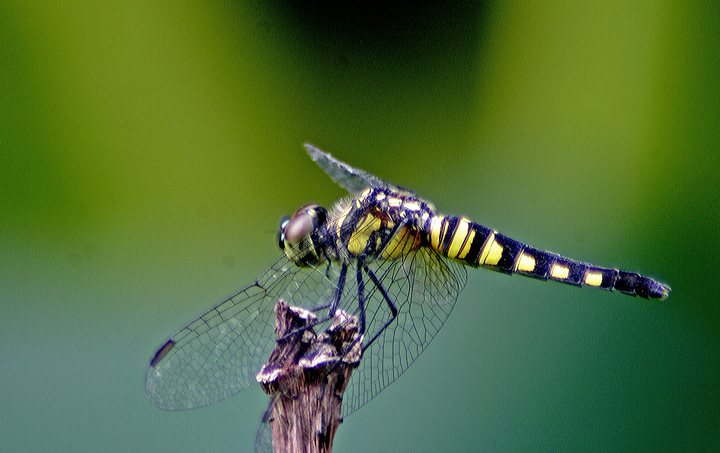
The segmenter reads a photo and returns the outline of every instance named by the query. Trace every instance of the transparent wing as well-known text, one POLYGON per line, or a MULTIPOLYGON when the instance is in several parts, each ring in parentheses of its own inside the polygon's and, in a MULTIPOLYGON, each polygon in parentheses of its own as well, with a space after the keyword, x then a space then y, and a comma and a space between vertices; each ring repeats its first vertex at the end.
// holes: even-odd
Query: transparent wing
MULTIPOLYGON (((360 268, 360 278, 364 281, 365 289, 366 325, 365 342, 380 334, 377 338, 364 352, 360 365, 353 373, 343 398, 343 416, 347 416, 368 402, 400 376, 428 346, 448 318, 466 282, 467 274, 466 269, 458 263, 444 258, 430 248, 422 248, 393 261, 381 260, 368 264, 369 271, 360 268), (394 320, 389 304, 379 288, 382 288, 399 312, 394 320), (377 277, 379 286, 372 282, 369 273, 377 277)), ((359 317, 358 266, 352 266, 348 271, 340 302, 340 308, 359 317)), ((265 419, 259 426, 256 438, 255 452, 272 452, 272 431, 269 422, 265 419)))
MULTIPOLYGON (((378 287, 364 274, 366 298, 366 323, 365 342, 369 341, 385 327, 384 331, 364 352, 360 365, 353 373, 348 387, 343 397, 343 415, 347 416, 368 402, 400 376, 426 348, 438 332, 450 314, 466 282, 467 270, 458 263, 444 258, 426 246, 392 261, 386 260, 377 261, 368 265, 370 271, 376 275, 382 287, 398 310, 397 317, 391 323, 392 313, 387 302, 378 287)), ((357 277, 349 272, 340 308, 359 317, 357 277)))
MULTIPOLYGON (((153 358, 146 374, 146 391, 152 403, 165 410, 182 410, 196 408, 226 399, 249 385, 267 359, 275 344, 274 307, 276 301, 283 298, 289 305, 315 309, 328 305, 337 291, 341 262, 333 262, 313 268, 300 268, 283 256, 252 285, 207 312, 172 336, 153 358)), ((353 373, 350 384, 344 396, 343 413, 348 415, 366 403, 401 375, 429 344, 447 319, 466 281, 466 269, 458 263, 444 258, 427 246, 393 260, 376 260, 359 269, 356 260, 347 260, 348 268, 338 307, 349 314, 360 316, 358 278, 363 281, 366 319, 365 345, 378 336, 365 351, 359 368, 353 373), (392 320, 391 304, 398 309, 397 319, 392 320)), ((315 327, 316 332, 322 331, 329 322, 326 312, 319 312, 318 318, 327 318, 315 327)))
POLYGON ((255 449, 255 453, 273 453, 272 430, 270 423, 270 419, 272 415, 273 407, 278 396, 274 396, 268 406, 256 433, 255 449))
POLYGON ((332 156, 308 143, 305 143, 304 147, 313 160, 338 184, 347 190, 351 193, 357 193, 369 187, 378 188, 391 188, 399 192, 409 193, 414 195, 414 192, 399 187, 387 182, 376 176, 367 172, 353 167, 336 159, 332 156))
POLYGON ((165 410, 184 410, 200 407, 223 400, 244 389, 251 383, 273 349, 276 336, 274 332, 274 304, 279 299, 283 299, 290 305, 310 308, 327 303, 335 291, 334 286, 336 266, 313 268, 299 268, 284 256, 252 285, 210 310, 172 336, 156 354, 146 372, 146 393, 153 404, 165 410))
POLYGON ((273 453, 272 433, 272 429, 269 423, 270 422, 262 421, 259 426, 256 435, 255 449, 255 453, 273 453))

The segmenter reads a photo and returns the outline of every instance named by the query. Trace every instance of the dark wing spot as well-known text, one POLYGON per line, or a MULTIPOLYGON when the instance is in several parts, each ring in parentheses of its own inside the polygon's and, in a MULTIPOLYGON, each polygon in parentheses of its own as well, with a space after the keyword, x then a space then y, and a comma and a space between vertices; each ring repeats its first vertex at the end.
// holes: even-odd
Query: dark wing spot
POLYGON ((172 349, 177 343, 170 339, 156 352, 150 363, 150 366, 153 367, 157 365, 172 349))

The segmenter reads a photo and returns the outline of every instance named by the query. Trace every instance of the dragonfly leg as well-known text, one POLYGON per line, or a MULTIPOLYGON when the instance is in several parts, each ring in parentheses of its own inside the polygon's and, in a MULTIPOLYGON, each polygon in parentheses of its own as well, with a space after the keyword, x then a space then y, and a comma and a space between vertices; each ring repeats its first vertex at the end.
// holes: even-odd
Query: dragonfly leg
MULTIPOLYGON (((385 289, 373 271, 363 264, 362 268, 376 287, 380 292, 387 305, 391 312, 392 316, 378 331, 369 341, 363 345, 363 352, 376 340, 393 321, 397 318, 398 310, 387 293, 385 289)), ((362 309, 361 314, 363 320, 364 318, 364 308, 361 304, 362 309)), ((357 269, 361 269, 359 265, 357 269)))
POLYGON ((381 283, 372 270, 365 265, 364 269, 366 273, 370 278, 373 283, 377 288, 380 292, 387 304, 393 315, 393 319, 397 316, 398 312, 396 307, 390 298, 385 289, 381 283))
POLYGON ((362 275, 363 269, 367 268, 362 258, 359 257, 357 265, 358 300, 359 312, 359 333, 360 335, 364 334, 365 330, 365 311, 364 288, 365 284, 362 275))
POLYGON ((343 261, 341 268, 337 286, 335 292, 332 303, 331 302, 328 318, 332 318, 334 316, 337 309, 344 289, 347 270, 347 262, 343 261))

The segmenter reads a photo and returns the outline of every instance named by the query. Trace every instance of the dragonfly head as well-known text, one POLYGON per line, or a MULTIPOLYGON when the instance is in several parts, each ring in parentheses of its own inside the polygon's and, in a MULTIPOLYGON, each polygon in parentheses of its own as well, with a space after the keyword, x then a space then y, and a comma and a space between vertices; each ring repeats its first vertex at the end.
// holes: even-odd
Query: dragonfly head
POLYGON ((315 233, 327 222, 327 210, 319 205, 313 204, 308 204, 299 209, 291 218, 285 218, 281 221, 278 239, 279 246, 288 256, 295 263, 300 266, 319 264, 322 260, 316 248, 317 235, 315 233))

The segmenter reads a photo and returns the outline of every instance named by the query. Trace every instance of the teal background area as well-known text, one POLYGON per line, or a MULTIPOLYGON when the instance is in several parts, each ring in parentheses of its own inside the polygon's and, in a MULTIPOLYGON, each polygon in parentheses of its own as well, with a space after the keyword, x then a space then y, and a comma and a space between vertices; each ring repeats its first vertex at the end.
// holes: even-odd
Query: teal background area
POLYGON ((336 436, 335 451, 703 451, 720 445, 720 313, 718 291, 720 163, 720 9, 709 2, 638 2, 466 2, 338 6, 333 2, 31 2, 10 0, 0 7, 0 451, 250 451, 266 398, 258 386, 210 407, 178 414, 152 407, 144 393, 144 374, 152 354, 176 329, 251 282, 278 258, 275 232, 280 218, 308 202, 330 203, 344 194, 302 151, 307 140, 341 159, 431 199, 441 212, 466 216, 521 241, 581 260, 638 272, 671 284, 671 298, 660 303, 473 269, 455 310, 434 342, 405 375, 345 421, 336 436))

